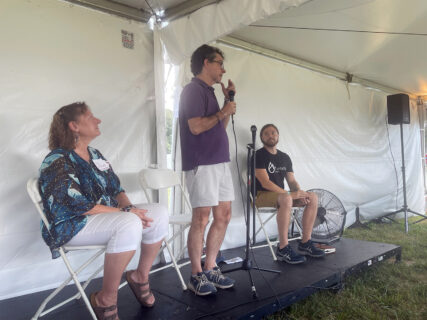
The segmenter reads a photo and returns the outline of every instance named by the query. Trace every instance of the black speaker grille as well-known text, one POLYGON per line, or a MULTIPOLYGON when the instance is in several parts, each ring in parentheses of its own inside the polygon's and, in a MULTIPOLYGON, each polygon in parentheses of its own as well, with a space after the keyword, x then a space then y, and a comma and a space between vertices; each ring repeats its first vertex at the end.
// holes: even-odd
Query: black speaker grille
POLYGON ((409 124, 410 122, 409 96, 406 94, 396 94, 387 96, 387 100, 388 122, 390 124, 409 124))

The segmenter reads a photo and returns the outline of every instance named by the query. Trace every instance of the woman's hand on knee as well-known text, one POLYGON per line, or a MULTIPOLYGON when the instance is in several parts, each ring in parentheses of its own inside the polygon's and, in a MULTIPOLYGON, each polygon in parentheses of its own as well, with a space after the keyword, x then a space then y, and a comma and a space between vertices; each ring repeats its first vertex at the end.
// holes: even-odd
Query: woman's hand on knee
POLYGON ((149 223, 153 222, 153 219, 146 216, 145 213, 146 213, 149 211, 145 209, 133 208, 129 211, 137 215, 141 220, 144 228, 150 227, 151 224, 149 223))

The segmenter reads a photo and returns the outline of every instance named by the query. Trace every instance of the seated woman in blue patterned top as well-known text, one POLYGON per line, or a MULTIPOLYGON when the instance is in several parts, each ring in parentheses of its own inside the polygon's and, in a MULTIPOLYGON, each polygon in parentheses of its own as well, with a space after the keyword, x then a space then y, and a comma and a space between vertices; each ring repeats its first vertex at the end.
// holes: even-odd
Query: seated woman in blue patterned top
POLYGON ((107 245, 104 268, 104 277, 101 291, 92 294, 90 300, 98 319, 118 319, 117 310, 117 295, 122 274, 139 246, 141 247, 141 253, 137 269, 126 273, 127 280, 138 301, 144 306, 152 307, 155 299, 149 288, 148 275, 163 239, 168 235, 168 216, 167 209, 157 204, 132 205, 110 164, 99 151, 89 146, 90 142, 100 134, 98 126, 101 121, 95 117, 85 103, 73 103, 59 109, 54 115, 49 134, 49 147, 52 151, 45 158, 40 168, 39 186, 45 213, 51 225, 50 230, 42 227, 42 236, 50 248, 54 258, 58 257, 58 248, 63 245, 107 245))

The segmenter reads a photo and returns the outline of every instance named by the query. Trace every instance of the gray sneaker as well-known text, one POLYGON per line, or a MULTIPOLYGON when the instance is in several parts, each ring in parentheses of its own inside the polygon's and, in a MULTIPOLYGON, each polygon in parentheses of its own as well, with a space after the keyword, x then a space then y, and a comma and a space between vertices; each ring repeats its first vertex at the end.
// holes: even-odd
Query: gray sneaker
POLYGON ((207 279, 216 287, 221 289, 225 289, 230 288, 234 286, 235 280, 223 275, 221 272, 220 268, 216 267, 212 268, 214 269, 208 271, 204 271, 205 274, 207 279))
POLYGON ((196 295, 203 296, 211 294, 218 292, 217 291, 214 285, 208 280, 204 272, 200 272, 195 275, 190 276, 190 280, 188 283, 188 288, 196 294, 196 295))
POLYGON ((294 251, 290 245, 288 243, 288 245, 281 249, 280 250, 278 245, 277 247, 276 256, 279 261, 284 261, 290 264, 298 264, 302 263, 306 261, 306 259, 304 256, 300 255, 294 251))
POLYGON ((311 240, 309 240, 305 243, 299 242, 298 249, 302 255, 308 255, 312 257, 318 258, 326 256, 324 250, 317 248, 311 240))

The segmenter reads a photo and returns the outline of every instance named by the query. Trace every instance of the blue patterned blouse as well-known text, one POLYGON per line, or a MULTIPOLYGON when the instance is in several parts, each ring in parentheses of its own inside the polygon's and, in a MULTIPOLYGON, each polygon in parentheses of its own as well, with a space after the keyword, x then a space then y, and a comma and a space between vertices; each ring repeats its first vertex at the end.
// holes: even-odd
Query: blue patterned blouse
POLYGON ((90 210, 97 204, 114 207, 118 207, 116 197, 119 193, 125 191, 121 188, 119 179, 112 169, 111 166, 98 150, 88 146, 91 161, 88 163, 73 151, 62 149, 55 149, 48 154, 40 167, 39 188, 42 199, 45 214, 50 224, 50 231, 41 222, 41 230, 43 238, 51 250, 53 259, 59 257, 58 248, 72 239, 86 224, 87 216, 81 214, 90 210))

